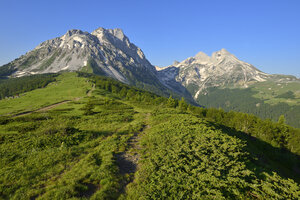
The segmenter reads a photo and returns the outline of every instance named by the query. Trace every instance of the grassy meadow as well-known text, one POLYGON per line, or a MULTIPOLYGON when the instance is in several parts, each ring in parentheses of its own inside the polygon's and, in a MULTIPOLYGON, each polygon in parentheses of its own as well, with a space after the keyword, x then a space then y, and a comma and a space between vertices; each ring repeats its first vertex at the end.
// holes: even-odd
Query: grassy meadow
POLYGON ((47 87, 20 94, 18 98, 12 98, 4 99, 0 100, 0 115, 11 114, 16 114, 22 112, 30 111, 56 103, 66 100, 73 100, 76 98, 80 98, 86 96, 86 94, 92 87, 91 83, 88 82, 87 79, 77 77, 76 73, 64 73, 58 76, 56 81, 51 83, 47 87))
POLYGON ((56 81, 43 88, 28 92, 20 98, 0 101, 1 113, 11 115, 0 117, 0 199, 300 199, 300 166, 299 159, 300 151, 297 147, 299 132, 295 129, 284 124, 264 121, 246 114, 230 113, 215 109, 207 109, 190 106, 182 100, 168 99, 134 88, 107 78, 65 73, 58 76, 56 81), (36 109, 59 102, 65 100, 71 100, 48 110, 15 117, 10 114, 36 109), (263 132, 257 132, 258 125, 265 128, 263 132), (278 134, 284 134, 290 136, 285 138, 278 134), (88 93, 94 84, 95 89, 88 93))
POLYGON ((258 92, 253 96, 253 97, 265 100, 265 103, 272 104, 270 105, 275 105, 279 103, 286 103, 291 106, 296 105, 300 105, 300 86, 299 82, 281 83, 279 83, 268 81, 264 82, 257 83, 252 86, 253 90, 258 92))

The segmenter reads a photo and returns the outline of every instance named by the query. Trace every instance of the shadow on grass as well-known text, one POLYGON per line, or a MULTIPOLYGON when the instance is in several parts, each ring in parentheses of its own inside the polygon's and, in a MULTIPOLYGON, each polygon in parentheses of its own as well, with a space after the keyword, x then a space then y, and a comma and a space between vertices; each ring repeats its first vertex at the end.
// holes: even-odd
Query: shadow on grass
POLYGON ((85 198, 90 198, 96 191, 100 189, 100 186, 92 183, 83 183, 79 184, 76 188, 76 191, 78 191, 78 195, 77 193, 76 197, 85 198))
POLYGON ((279 148, 272 146, 272 145, 257 138, 249 135, 244 132, 238 131, 236 129, 232 128, 213 122, 208 123, 217 129, 222 130, 222 132, 231 136, 234 136, 240 139, 246 143, 245 149, 250 155, 251 160, 247 165, 248 169, 254 172, 258 177, 262 177, 262 172, 266 172, 270 174, 271 172, 275 172, 279 175, 283 177, 292 179, 300 185, 300 156, 291 152, 286 149, 279 148))

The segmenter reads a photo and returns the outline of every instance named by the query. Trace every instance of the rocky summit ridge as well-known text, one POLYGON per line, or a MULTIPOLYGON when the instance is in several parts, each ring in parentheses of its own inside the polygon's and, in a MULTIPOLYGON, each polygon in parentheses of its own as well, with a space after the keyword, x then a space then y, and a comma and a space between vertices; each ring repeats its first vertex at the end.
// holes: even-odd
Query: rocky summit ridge
POLYGON ((175 82, 187 88, 192 95, 194 99, 197 99, 200 93, 206 93, 206 89, 212 87, 240 87, 245 88, 254 83, 266 81, 272 79, 279 79, 287 81, 294 79, 296 77, 273 75, 262 72, 250 64, 242 61, 225 49, 220 50, 215 52, 210 56, 202 52, 197 53, 195 56, 187 58, 181 62, 176 62, 172 65, 158 69, 158 76, 167 87, 172 88, 175 82))
POLYGON ((245 88, 254 83, 270 80, 283 81, 290 81, 298 79, 292 76, 272 75, 262 72, 250 64, 242 61, 225 49, 214 52, 211 56, 201 52, 180 62, 176 61, 171 65, 166 67, 161 68, 153 66, 146 58, 142 50, 131 42, 121 29, 117 28, 113 29, 106 29, 101 27, 89 33, 76 29, 70 30, 60 37, 48 40, 40 44, 31 51, 7 64, 0 67, 0 77, 19 77, 27 75, 46 73, 54 73, 62 71, 80 71, 98 74, 108 76, 129 84, 161 94, 169 94, 174 92, 189 99, 197 100, 199 94, 205 94, 210 87, 236 87, 245 88))
POLYGON ((145 75, 149 78, 156 78, 155 73, 155 69, 146 58, 142 50, 130 42, 128 38, 121 29, 109 29, 99 28, 90 33, 75 29, 67 31, 63 36, 48 40, 42 43, 35 48, 24 55, 8 64, 10 68, 13 68, 13 72, 9 75, 13 77, 18 77, 26 75, 42 73, 54 73, 65 70, 68 71, 86 71, 109 76, 126 83, 134 82, 136 78, 143 80, 145 75), (136 72, 134 75, 132 71, 136 72), (137 74, 139 73, 146 73, 144 74, 137 74))

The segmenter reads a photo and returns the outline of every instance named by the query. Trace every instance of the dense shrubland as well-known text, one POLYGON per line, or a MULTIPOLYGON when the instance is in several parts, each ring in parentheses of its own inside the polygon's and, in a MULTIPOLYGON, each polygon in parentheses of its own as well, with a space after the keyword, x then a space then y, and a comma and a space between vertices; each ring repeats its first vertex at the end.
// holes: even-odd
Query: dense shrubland
POLYGON ((278 122, 274 122, 269 119, 263 120, 252 114, 243 113, 234 111, 226 112, 222 109, 197 107, 189 104, 185 102, 184 97, 180 100, 171 98, 173 97, 166 98, 158 96, 152 93, 146 92, 126 85, 109 78, 93 76, 86 74, 80 74, 83 76, 91 76, 91 80, 95 83, 97 87, 114 94, 121 98, 134 101, 142 102, 146 104, 157 105, 178 109, 184 112, 188 112, 207 119, 222 125, 229 127, 260 139, 271 144, 276 147, 289 150, 300 155, 300 134, 300 130, 292 127, 285 124, 284 116, 280 116, 282 120, 278 122))
POLYGON ((290 179, 285 179, 281 177, 276 173, 266 169, 262 163, 252 163, 258 158, 253 154, 249 153, 246 149, 246 142, 236 137, 227 134, 213 127, 210 123, 189 114, 169 114, 166 109, 162 112, 157 112, 153 119, 152 124, 153 128, 143 137, 142 143, 145 149, 142 162, 141 167, 136 176, 136 181, 129 186, 128 195, 129 199, 236 199, 298 199, 300 194, 299 185, 290 179))

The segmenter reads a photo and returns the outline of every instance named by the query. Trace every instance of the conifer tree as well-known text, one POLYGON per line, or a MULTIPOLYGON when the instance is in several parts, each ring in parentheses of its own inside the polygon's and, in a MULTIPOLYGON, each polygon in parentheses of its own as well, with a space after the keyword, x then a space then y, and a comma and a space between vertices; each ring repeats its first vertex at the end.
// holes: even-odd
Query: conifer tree
POLYGON ((176 107, 176 103, 175 99, 172 98, 172 96, 170 96, 167 102, 167 106, 171 108, 175 108, 176 107))
POLYGON ((178 101, 178 106, 181 111, 186 111, 187 109, 187 104, 184 99, 184 98, 183 96, 179 102, 178 101))

